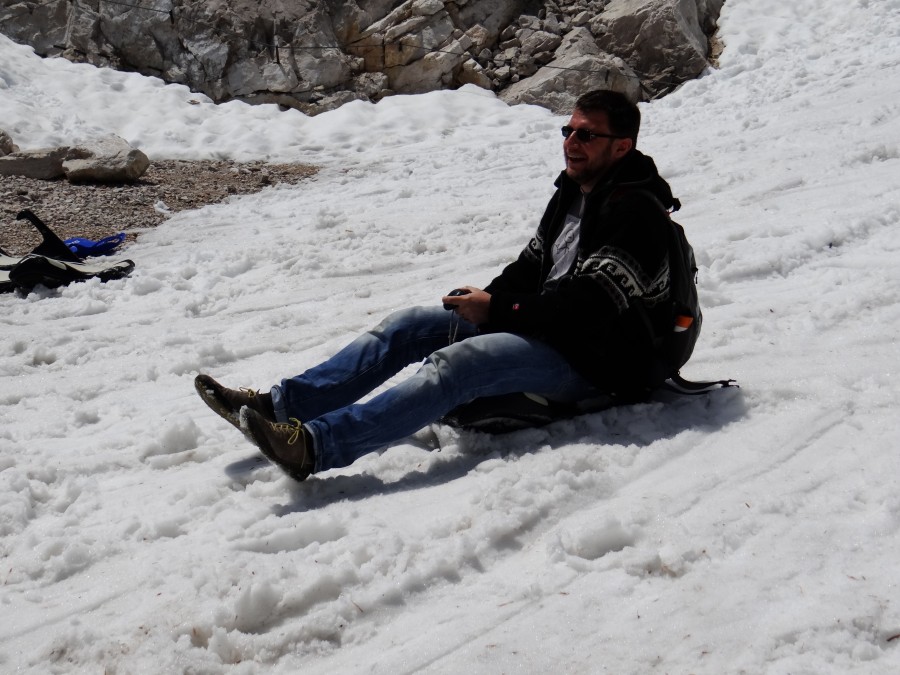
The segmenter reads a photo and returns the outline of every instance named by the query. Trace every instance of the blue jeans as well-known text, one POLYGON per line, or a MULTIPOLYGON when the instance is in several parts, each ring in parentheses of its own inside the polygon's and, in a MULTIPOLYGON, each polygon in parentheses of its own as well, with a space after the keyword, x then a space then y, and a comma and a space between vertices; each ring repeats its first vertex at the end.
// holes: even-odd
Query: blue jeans
POLYGON ((316 453, 316 471, 347 466, 364 454, 378 450, 427 426, 455 407, 479 397, 526 391, 563 403, 597 395, 597 389, 576 372, 556 350, 536 339, 509 333, 479 334, 475 325, 440 307, 418 307, 396 312, 323 363, 272 388, 277 420, 285 421, 292 417, 301 420, 312 436, 316 453), (363 403, 357 402, 409 364, 425 361, 414 375, 363 403))

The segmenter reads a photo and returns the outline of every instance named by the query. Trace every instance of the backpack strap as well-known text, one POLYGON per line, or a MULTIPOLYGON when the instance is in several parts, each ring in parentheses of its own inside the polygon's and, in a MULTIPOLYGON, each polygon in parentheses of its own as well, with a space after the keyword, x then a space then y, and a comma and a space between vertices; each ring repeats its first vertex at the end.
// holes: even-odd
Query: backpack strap
POLYGON ((660 388, 677 394, 688 395, 697 395, 704 394, 719 388, 739 387, 736 381, 732 379, 712 381, 702 381, 696 382, 687 380, 681 377, 679 373, 675 373, 660 386, 660 388))

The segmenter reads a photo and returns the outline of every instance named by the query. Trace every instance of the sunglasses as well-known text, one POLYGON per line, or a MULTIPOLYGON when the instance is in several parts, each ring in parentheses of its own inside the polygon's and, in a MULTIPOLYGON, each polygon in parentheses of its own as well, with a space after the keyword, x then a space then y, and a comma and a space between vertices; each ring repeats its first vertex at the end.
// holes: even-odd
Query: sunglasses
POLYGON ((625 137, 618 135, 611 134, 595 133, 583 128, 576 129, 568 125, 562 127, 561 131, 564 138, 567 139, 574 133, 577 140, 583 143, 586 143, 596 138, 601 138, 620 139, 625 137))

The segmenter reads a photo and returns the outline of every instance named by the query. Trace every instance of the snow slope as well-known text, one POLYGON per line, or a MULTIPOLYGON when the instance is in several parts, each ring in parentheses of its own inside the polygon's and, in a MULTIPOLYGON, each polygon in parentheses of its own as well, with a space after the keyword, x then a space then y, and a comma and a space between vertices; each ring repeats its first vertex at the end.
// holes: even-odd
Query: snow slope
POLYGON ((239 434, 208 411, 192 391, 199 370, 230 384, 263 387, 318 362, 397 307, 436 303, 451 287, 484 284, 518 253, 535 227, 561 163, 560 118, 533 106, 508 107, 477 88, 351 104, 315 118, 235 103, 216 106, 199 95, 140 76, 45 59, 0 37, 0 125, 27 149, 114 131, 155 157, 261 159, 310 162, 323 167, 315 179, 175 216, 123 252, 138 265, 130 279, 0 298, 0 672, 219 673, 892 673, 900 671, 900 608, 895 570, 900 551, 898 387, 900 158, 900 4, 897 0, 728 0, 721 18, 722 67, 643 108, 642 149, 653 156, 685 206, 679 215, 698 253, 705 322, 687 377, 736 377, 743 388, 700 399, 632 406, 509 436, 487 437, 435 426, 384 452, 297 484, 261 459, 239 434))

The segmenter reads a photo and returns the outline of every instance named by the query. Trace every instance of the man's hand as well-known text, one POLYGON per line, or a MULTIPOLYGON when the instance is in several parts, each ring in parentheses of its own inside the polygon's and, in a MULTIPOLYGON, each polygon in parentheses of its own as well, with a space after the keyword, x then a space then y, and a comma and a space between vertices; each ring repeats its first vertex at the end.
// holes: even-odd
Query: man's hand
POLYGON ((478 325, 484 324, 488 321, 491 295, 483 290, 469 286, 463 286, 462 289, 469 291, 466 295, 444 296, 441 301, 447 305, 453 305, 459 316, 473 324, 478 325))

